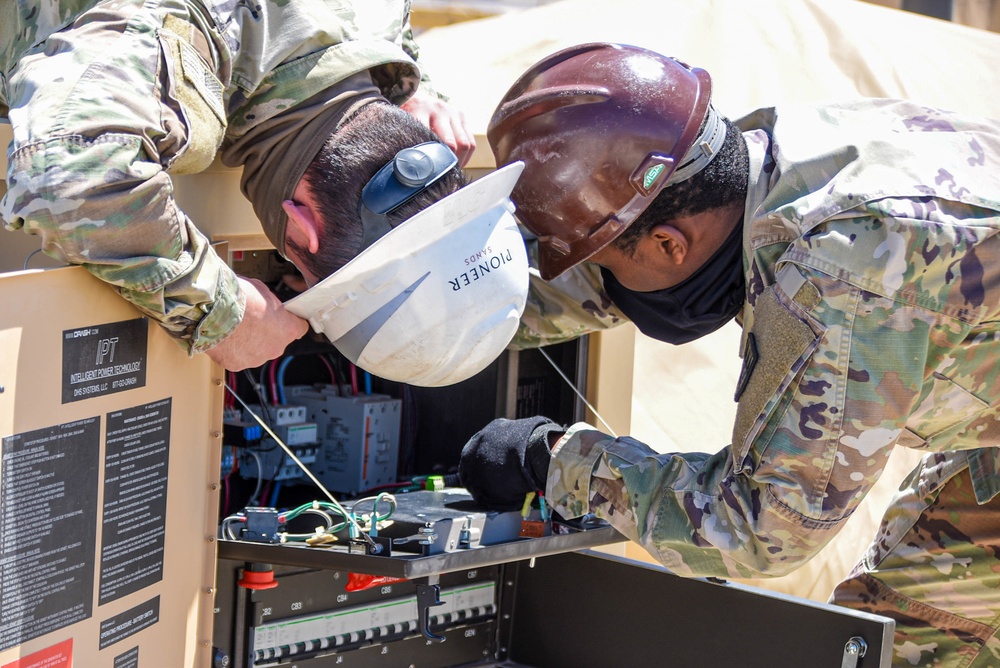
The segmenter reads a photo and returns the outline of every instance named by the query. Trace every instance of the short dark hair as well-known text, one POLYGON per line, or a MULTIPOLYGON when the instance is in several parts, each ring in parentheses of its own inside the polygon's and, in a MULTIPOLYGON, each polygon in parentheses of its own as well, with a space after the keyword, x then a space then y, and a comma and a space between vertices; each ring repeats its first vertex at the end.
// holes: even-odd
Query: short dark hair
POLYGON ((663 189, 646 209, 613 243, 614 247, 627 254, 633 254, 640 240, 655 226, 676 217, 695 214, 746 199, 749 173, 749 159, 745 141, 739 128, 728 119, 722 118, 728 130, 724 142, 715 158, 700 172, 686 180, 663 189))
MULTIPOLYGON (((402 149, 426 142, 440 140, 432 131, 406 112, 390 104, 376 102, 364 106, 331 135, 304 173, 303 178, 316 202, 321 223, 318 253, 312 254, 288 241, 301 257, 308 270, 321 280, 339 269, 360 252, 363 236, 363 228, 358 209, 362 189, 372 176, 402 149)), ((456 167, 427 189, 389 215, 389 222, 395 225, 465 185, 467 180, 462 170, 456 167)))

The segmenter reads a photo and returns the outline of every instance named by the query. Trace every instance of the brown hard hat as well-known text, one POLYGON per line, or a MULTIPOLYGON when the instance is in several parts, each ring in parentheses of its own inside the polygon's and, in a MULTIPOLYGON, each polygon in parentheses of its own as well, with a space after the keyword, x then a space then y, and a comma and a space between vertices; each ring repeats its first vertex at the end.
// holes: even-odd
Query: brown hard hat
POLYGON ((517 207, 516 217, 539 238, 540 274, 549 280, 596 253, 617 237, 640 215, 665 185, 682 179, 701 169, 721 143, 725 128, 710 109, 711 79, 707 72, 646 49, 609 43, 589 43, 562 50, 541 60, 515 82, 495 110, 487 132, 498 167, 521 160, 526 167, 511 196, 517 207), (699 130, 708 116, 715 133, 710 143, 699 130), (694 166, 683 174, 674 172, 687 162, 694 166), (705 157, 693 147, 703 145, 705 157))

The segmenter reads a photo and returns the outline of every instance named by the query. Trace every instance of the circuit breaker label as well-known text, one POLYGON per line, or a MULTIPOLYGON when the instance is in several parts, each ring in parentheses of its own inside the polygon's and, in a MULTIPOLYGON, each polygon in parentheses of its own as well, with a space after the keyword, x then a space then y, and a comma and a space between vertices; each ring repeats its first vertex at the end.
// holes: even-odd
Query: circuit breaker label
POLYGON ((143 387, 146 383, 148 321, 145 317, 131 320, 104 324, 63 331, 63 363, 62 404, 143 387))
POLYGON ((172 399, 168 398, 153 403, 113 412, 107 414, 104 497, 100 567, 99 604, 104 604, 162 580, 167 500, 167 481, 172 399))
POLYGON ((94 585, 94 563, 100 440, 100 417, 94 417, 3 438, 0 466, 0 651, 15 646, 91 617, 94 585))
POLYGON ((159 621, 159 595, 149 600, 104 621, 100 622, 100 631, 99 648, 103 649, 127 638, 153 625, 159 621))

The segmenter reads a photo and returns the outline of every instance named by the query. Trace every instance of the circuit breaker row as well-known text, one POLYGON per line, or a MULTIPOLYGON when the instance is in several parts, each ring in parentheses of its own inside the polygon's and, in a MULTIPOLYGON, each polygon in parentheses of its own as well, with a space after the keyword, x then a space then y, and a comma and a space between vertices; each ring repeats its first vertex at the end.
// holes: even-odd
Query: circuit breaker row
POLYGON ((393 666, 414 664, 414 658, 425 656, 425 662, 417 661, 415 665, 445 666, 477 663, 495 654, 501 577, 500 566, 470 569, 441 576, 439 603, 422 613, 418 605, 417 582, 368 576, 344 571, 310 570, 275 567, 275 588, 249 591, 231 583, 239 577, 241 564, 224 560, 220 561, 220 611, 222 615, 238 610, 247 611, 242 619, 217 619, 215 647, 230 661, 257 668, 288 665, 300 668, 323 668, 327 666, 393 666), (424 631, 447 641, 432 640, 424 631), (404 654, 409 661, 400 664, 404 654))

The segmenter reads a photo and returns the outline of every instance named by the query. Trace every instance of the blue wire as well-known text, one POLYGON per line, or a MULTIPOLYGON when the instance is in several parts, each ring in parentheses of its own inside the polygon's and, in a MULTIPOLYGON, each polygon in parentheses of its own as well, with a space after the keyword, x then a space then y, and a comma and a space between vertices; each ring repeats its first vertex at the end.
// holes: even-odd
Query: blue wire
POLYGON ((366 395, 372 395, 372 383, 371 374, 367 370, 364 374, 364 381, 365 391, 366 395))
POLYGON ((290 355, 282 360, 279 366, 277 374, 277 381, 279 397, 279 401, 281 404, 285 404, 284 379, 285 370, 294 358, 295 357, 290 355))
POLYGON ((545 500, 544 495, 540 493, 538 497, 540 508, 540 516, 543 521, 548 521, 549 515, 547 507, 545 500))

